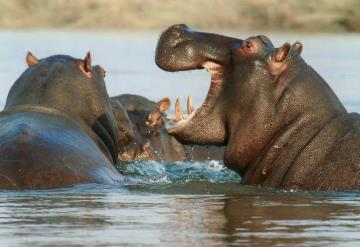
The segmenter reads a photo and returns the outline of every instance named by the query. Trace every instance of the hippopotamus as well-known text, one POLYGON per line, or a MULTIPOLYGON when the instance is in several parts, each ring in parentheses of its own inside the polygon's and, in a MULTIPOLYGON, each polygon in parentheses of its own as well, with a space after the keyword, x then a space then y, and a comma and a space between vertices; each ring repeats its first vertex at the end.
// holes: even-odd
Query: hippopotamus
POLYGON ((279 48, 274 47, 269 38, 263 35, 258 35, 243 39, 195 31, 182 23, 169 28, 160 35, 156 51, 155 62, 161 69, 172 72, 199 69, 207 69, 211 76, 211 85, 203 105, 188 118, 168 128, 168 132, 184 143, 219 144, 227 145, 224 155, 224 164, 241 175, 241 184, 290 190, 325 191, 360 189, 360 117, 358 113, 348 113, 333 91, 320 75, 300 57, 304 46, 299 41, 293 44, 285 43, 279 48))
POLYGON ((46 189, 70 186, 81 183, 118 184, 123 182, 124 178, 114 167, 118 151, 117 123, 113 115, 109 97, 107 93, 104 80, 105 70, 100 66, 91 66, 91 54, 89 52, 83 60, 64 55, 57 55, 38 60, 32 53, 28 53, 26 60, 28 67, 12 86, 7 97, 5 108, 0 114, 0 189, 46 189))
MULTIPOLYGON (((165 112, 169 109, 171 102, 169 98, 165 97, 156 102, 139 95, 125 94, 111 97, 113 112, 120 128, 119 133, 129 138, 122 137, 121 140, 130 140, 129 145, 121 145, 124 147, 119 150, 118 160, 123 161, 146 160, 150 160, 170 162, 192 160, 221 160, 225 149, 223 146, 216 146, 184 145, 175 138, 167 133, 165 127, 166 123, 179 121, 187 116, 182 113, 179 100, 177 100, 175 111, 175 116, 167 116, 165 112)), ((188 111, 192 111, 192 102, 189 96, 188 103, 188 111)))

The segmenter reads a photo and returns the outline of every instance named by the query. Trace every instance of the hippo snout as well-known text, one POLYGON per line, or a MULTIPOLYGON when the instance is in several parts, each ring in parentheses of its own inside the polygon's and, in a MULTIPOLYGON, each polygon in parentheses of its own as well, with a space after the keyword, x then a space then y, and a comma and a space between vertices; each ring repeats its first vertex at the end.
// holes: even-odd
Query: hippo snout
POLYGON ((170 27, 163 32, 159 40, 159 44, 161 40, 162 47, 163 49, 167 49, 176 47, 176 45, 185 41, 190 40, 192 39, 191 34, 191 30, 187 25, 183 24, 177 24, 170 27))
POLYGON ((185 24, 177 24, 170 27, 162 33, 159 39, 156 50, 155 61, 158 66, 164 70, 169 71, 173 71, 188 70, 193 69, 197 67, 200 60, 203 60, 203 56, 201 54, 201 46, 197 40, 194 36, 194 32, 185 24))
POLYGON ((164 31, 160 37, 157 46, 155 60, 156 64, 162 69, 168 71, 181 71, 202 68, 205 63, 210 61, 222 65, 229 64, 233 47, 238 46, 243 40, 215 34, 200 32, 195 31, 184 24, 176 24, 164 31))

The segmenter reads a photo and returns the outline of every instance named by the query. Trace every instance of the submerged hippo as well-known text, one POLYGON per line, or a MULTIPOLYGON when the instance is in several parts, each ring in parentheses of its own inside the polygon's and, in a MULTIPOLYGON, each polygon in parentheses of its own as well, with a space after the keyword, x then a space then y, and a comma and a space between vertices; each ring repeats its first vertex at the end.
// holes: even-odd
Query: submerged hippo
POLYGON ((185 25, 174 25, 162 34, 158 43, 156 54, 156 62, 159 67, 167 71, 179 71, 206 68, 211 76, 211 85, 205 103, 185 121, 181 121, 167 130, 183 142, 207 144, 227 144, 224 159, 225 165, 238 172, 242 177, 241 184, 288 189, 309 190, 347 190, 360 188, 360 116, 356 113, 347 113, 343 105, 325 81, 301 58, 302 44, 298 42, 292 45, 286 43, 279 48, 275 48, 270 40, 262 35, 251 37, 245 40, 207 33, 193 31, 185 25))
POLYGON ((114 117, 103 78, 105 74, 104 70, 99 66, 92 67, 90 53, 82 60, 62 55, 58 55, 39 60, 29 52, 26 60, 29 67, 17 80, 12 87, 8 95, 4 111, 0 112, 0 189, 43 189, 63 187, 81 183, 117 184, 123 181, 123 177, 113 166, 117 156, 117 124, 114 117))
MULTIPOLYGON (((155 102, 138 95, 124 94, 111 98, 114 113, 119 125, 122 129, 118 132, 123 133, 131 140, 130 144, 119 150, 118 159, 123 161, 142 160, 151 160, 172 162, 176 161, 193 160, 218 160, 222 159, 225 147, 190 145, 183 145, 172 136, 168 134, 165 128, 165 123, 173 121, 178 121, 184 117, 181 113, 179 101, 177 101, 176 108, 176 115, 171 119, 164 113, 170 108, 171 102, 167 97, 155 102)), ((189 97, 188 106, 188 111, 191 111, 191 101, 189 97)))

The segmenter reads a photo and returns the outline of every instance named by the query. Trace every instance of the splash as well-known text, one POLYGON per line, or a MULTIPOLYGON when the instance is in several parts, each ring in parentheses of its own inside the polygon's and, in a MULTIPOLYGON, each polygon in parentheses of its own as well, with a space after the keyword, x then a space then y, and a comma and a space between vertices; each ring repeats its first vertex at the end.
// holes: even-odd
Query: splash
POLYGON ((173 163, 150 161, 121 162, 117 163, 117 169, 131 180, 139 184, 165 184, 178 183, 199 182, 222 183, 235 182, 239 183, 240 179, 239 175, 225 167, 221 161, 212 160, 212 161, 195 162, 181 161, 173 163))

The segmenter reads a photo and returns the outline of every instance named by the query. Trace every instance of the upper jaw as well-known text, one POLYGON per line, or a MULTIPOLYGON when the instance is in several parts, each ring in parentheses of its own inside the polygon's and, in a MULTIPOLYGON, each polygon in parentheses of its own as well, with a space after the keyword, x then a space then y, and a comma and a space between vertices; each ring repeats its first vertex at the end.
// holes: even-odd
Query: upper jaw
POLYGON ((155 59, 156 64, 163 70, 172 72, 198 69, 206 66, 203 65, 210 61, 225 66, 230 63, 231 59, 232 49, 243 40, 215 34, 199 32, 193 30, 182 24, 179 25, 174 25, 163 32, 159 39, 156 50, 155 59))

